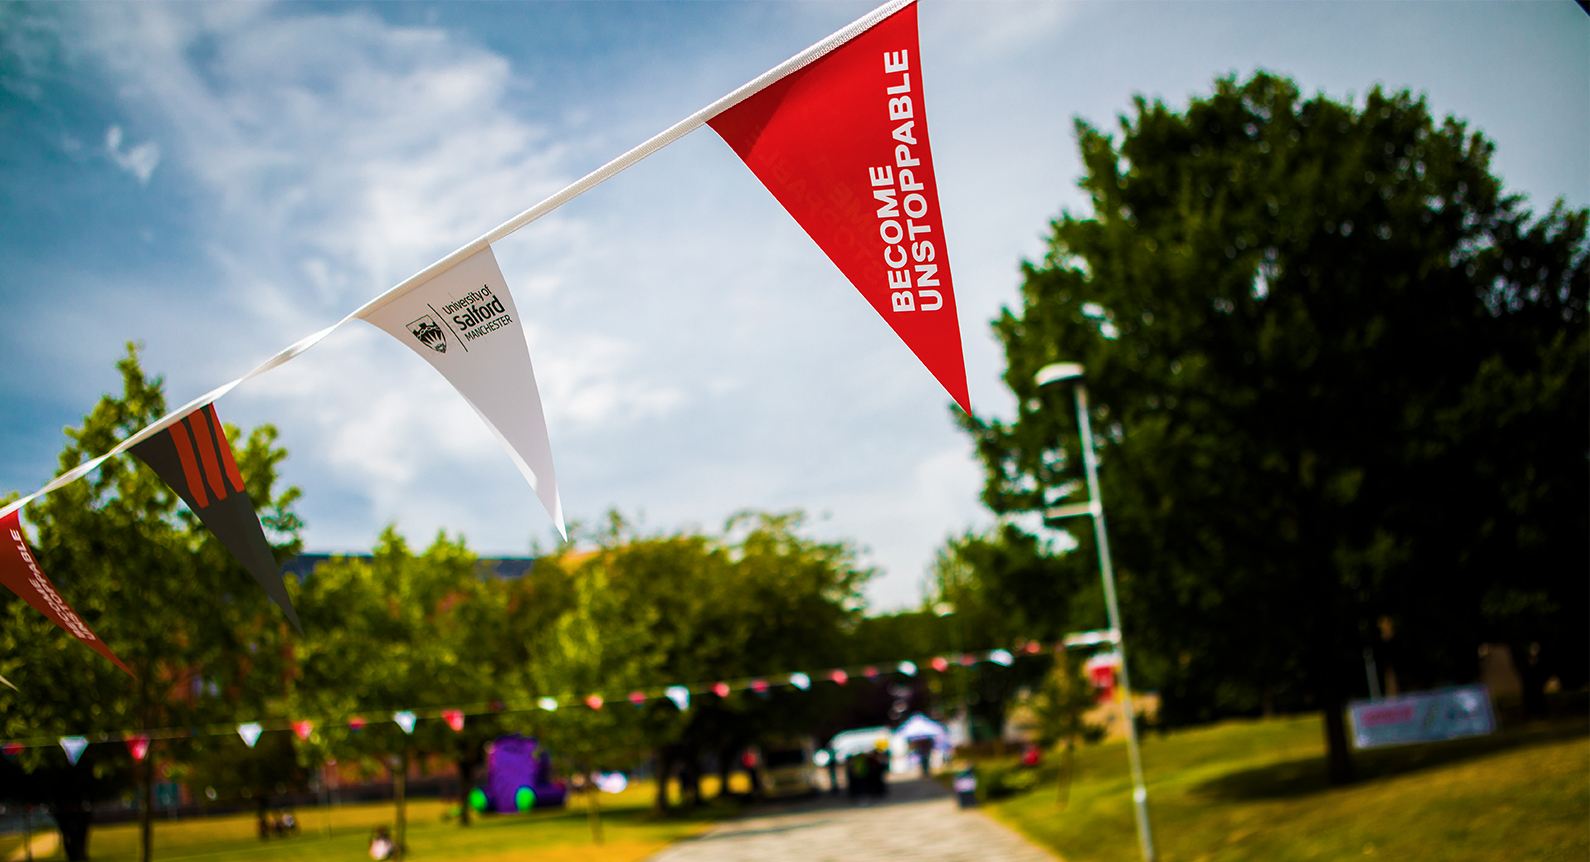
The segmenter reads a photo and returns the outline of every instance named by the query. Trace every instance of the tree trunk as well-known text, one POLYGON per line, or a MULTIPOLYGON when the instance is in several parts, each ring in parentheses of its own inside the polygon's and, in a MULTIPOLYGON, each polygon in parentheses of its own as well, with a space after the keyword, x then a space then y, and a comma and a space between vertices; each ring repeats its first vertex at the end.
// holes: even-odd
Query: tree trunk
POLYGON ((89 834, 92 812, 79 802, 70 806, 53 804, 51 812, 59 827, 62 847, 67 859, 73 862, 84 862, 88 861, 89 834))
POLYGON ((461 828, 471 825, 471 815, 470 794, 473 789, 472 776, 473 760, 460 757, 455 762, 459 773, 460 823, 461 828))
MULTIPOLYGON (((146 747, 143 763, 144 768, 142 776, 143 805, 140 814, 140 859, 144 862, 152 862, 153 773, 154 767, 153 747, 146 747)), ((156 726, 151 715, 150 675, 145 666, 139 680, 139 695, 138 714, 145 728, 156 726)))
POLYGON ((1312 506, 1306 506, 1301 521, 1304 534, 1303 548, 1315 549, 1301 575, 1305 579, 1300 593, 1312 601, 1303 620, 1310 628, 1306 642, 1307 669, 1322 712, 1327 752, 1327 775, 1331 785, 1344 785, 1354 780, 1355 772, 1347 737, 1345 717, 1346 695, 1343 670, 1361 657, 1361 645, 1343 646, 1340 620, 1347 619, 1341 582, 1330 553, 1336 542, 1333 525, 1312 506))
POLYGON ((268 812, 268 798, 266 794, 262 792, 259 798, 257 810, 257 828, 260 841, 266 841, 270 836, 270 830, 267 818, 268 812))
POLYGON ((406 857, 406 819, 405 796, 406 776, 408 764, 408 752, 405 746, 399 759, 399 763, 394 778, 394 794, 396 810, 395 849, 395 856, 400 859, 406 857))
POLYGON ((669 774, 672 766, 666 747, 659 747, 654 754, 657 788, 654 806, 654 812, 659 815, 665 815, 671 812, 668 797, 668 790, 669 774))
POLYGON ((1347 736, 1345 715, 1346 701, 1336 680, 1331 680, 1321 687, 1321 704, 1324 715, 1324 726, 1327 748, 1327 772, 1330 784, 1341 785, 1352 782, 1356 775, 1347 736))
POLYGON ((1547 707, 1544 688, 1547 677, 1541 660, 1539 644, 1513 642, 1508 645, 1512 662, 1520 680, 1522 704, 1527 718, 1531 719, 1547 717, 1547 707))
POLYGON ((729 792, 729 786, 733 754, 735 753, 733 749, 724 749, 719 751, 718 764, 718 769, 720 784, 718 797, 725 797, 729 792))
POLYGON ((693 808, 698 806, 702 803, 700 789, 700 766, 699 759, 693 750, 684 757, 681 770, 681 803, 693 808), (685 802, 688 795, 688 803, 685 802))
POLYGON ((152 862, 152 824, 154 795, 153 791, 154 765, 153 751, 146 748, 141 778, 142 804, 140 814, 140 859, 144 862, 152 862))
POLYGON ((587 781, 586 786, 588 818, 592 831, 593 843, 597 845, 603 845, 603 838, 602 825, 600 820, 599 803, 600 790, 595 781, 596 775, 588 762, 586 768, 587 781))
POLYGON ((1075 735, 1067 739, 1064 751, 1061 769, 1058 779, 1057 805, 1063 810, 1067 807, 1069 799, 1069 789, 1072 781, 1075 743, 1075 735))

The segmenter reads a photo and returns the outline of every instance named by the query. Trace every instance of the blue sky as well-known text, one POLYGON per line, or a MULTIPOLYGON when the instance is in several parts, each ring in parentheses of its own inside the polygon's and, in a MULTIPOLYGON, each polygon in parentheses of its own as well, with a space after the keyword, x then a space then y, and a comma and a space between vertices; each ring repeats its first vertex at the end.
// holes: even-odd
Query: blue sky
MULTIPOLYGON (((146 368, 165 374, 173 404, 223 382, 869 10, 871 3, 478 3, 0 5, 0 299, 10 351, 0 390, 0 489, 30 491, 52 476, 62 433, 117 383, 112 366, 127 339, 144 342, 146 368)), ((869 590, 877 609, 916 604, 925 567, 947 534, 989 524, 969 443, 951 424, 947 396, 721 141, 705 128, 495 247, 522 314, 546 407, 566 512, 592 521, 614 505, 655 529, 714 528, 738 508, 807 509, 815 535, 852 538, 884 573, 869 590)), ((1016 296, 1018 261, 1042 255, 1044 227, 1063 208, 1081 211, 1072 118, 1110 127, 1137 92, 1179 106, 1219 75, 1269 69, 1342 99, 1377 84, 1426 94, 1434 111, 1466 120, 1497 142, 1496 170, 1538 210, 1560 195, 1581 208, 1590 195, 1590 18, 1571 2, 922 2, 922 63, 974 408, 998 416, 1011 412, 987 321, 1016 296)), ((489 433, 437 375, 390 337, 355 323, 293 363, 248 383, 216 405, 228 422, 280 426, 312 551, 363 550, 389 520, 422 543, 439 527, 461 532, 484 553, 518 554, 551 535, 550 521, 489 433)))

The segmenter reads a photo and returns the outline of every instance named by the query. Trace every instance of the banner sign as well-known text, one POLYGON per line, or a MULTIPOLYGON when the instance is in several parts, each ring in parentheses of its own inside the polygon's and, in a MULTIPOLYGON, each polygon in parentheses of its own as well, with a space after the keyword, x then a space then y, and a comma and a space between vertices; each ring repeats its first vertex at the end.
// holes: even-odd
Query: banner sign
POLYGON ((58 626, 129 674, 133 674, 87 626, 40 569, 29 547, 21 526, 18 512, 12 511, 0 517, 0 582, 58 626))
POLYGON ((288 595, 277 563, 244 483, 231 447, 212 404, 204 406, 169 425, 166 429, 131 447, 130 451, 158 474, 180 497, 205 526, 249 572, 299 631, 303 631, 288 595))
POLYGON ((1360 749, 1438 741, 1456 738, 1491 734, 1495 729, 1488 689, 1482 684, 1432 691, 1367 701, 1352 701, 1349 710, 1355 747, 1360 749))
POLYGON ((464 398, 496 436, 553 519, 560 532, 566 534, 544 415, 521 319, 490 245, 389 302, 360 311, 359 316, 393 336, 433 366, 464 398))
POLYGON ((926 118, 915 4, 897 11, 824 57, 786 76, 708 121, 939 381, 964 411, 970 412, 960 334, 926 118))

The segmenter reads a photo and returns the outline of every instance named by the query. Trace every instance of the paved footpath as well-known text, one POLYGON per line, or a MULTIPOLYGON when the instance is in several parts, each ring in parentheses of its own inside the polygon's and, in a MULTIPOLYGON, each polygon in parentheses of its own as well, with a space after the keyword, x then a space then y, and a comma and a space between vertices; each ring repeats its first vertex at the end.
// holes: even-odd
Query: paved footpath
POLYGON ((777 807, 759 807, 700 836, 679 842, 648 858, 647 862, 762 862, 766 860, 811 860, 815 862, 848 862, 864 860, 902 860, 944 862, 1055 862, 1056 857, 979 811, 958 809, 954 797, 934 782, 920 779, 891 783, 889 797, 862 806, 834 797, 777 807))

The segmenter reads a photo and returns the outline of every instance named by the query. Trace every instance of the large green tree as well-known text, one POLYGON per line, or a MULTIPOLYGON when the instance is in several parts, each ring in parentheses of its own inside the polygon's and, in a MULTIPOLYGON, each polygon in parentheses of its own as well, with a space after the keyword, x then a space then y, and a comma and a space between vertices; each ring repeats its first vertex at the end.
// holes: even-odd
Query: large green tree
POLYGON ((294 642, 295 680, 292 703, 293 714, 335 720, 319 726, 303 748, 305 762, 316 765, 328 757, 377 763, 391 772, 395 783, 396 842, 403 853, 406 827, 404 784, 411 758, 417 753, 451 752, 450 730, 433 718, 415 724, 409 733, 392 721, 397 712, 481 701, 503 681, 486 672, 490 667, 471 666, 462 647, 471 634, 460 625, 466 608, 477 606, 491 586, 476 576, 476 559, 461 536, 453 539, 442 532, 424 552, 416 555, 393 525, 386 527, 368 559, 338 557, 316 567, 301 588, 298 601, 306 635, 294 642), (362 729, 351 728, 343 721, 357 714, 370 723, 362 729))
MULTIPOLYGON (((1479 642, 1510 639, 1538 660, 1527 681, 1537 689, 1548 671, 1571 683, 1585 677, 1587 470, 1586 213, 1556 205, 1536 219, 1490 170, 1493 144, 1455 119, 1436 120, 1424 99, 1375 89, 1353 104, 1303 93, 1288 79, 1261 72, 1246 80, 1226 79, 1182 110, 1139 98, 1115 136, 1079 120, 1077 129, 1091 211, 1057 218, 1045 260, 1025 265, 1020 305, 996 319, 1019 412, 1010 422, 978 417, 966 421, 988 470, 984 501, 998 513, 1030 512, 1083 496, 1072 396, 1063 386, 1036 387, 1033 374, 1049 362, 1084 363, 1129 641, 1166 669, 1160 681, 1171 716, 1205 717, 1279 698, 1324 709, 1333 779, 1352 775, 1341 707, 1364 688, 1363 649, 1379 649, 1405 681, 1425 684, 1472 679, 1479 642)), ((1093 560, 1092 537, 1080 531, 1073 566, 1093 560)))
MULTIPOLYGON (((942 612, 951 641, 938 649, 981 650, 997 647, 1016 648, 1028 640, 1057 641, 1069 633, 1106 627, 1099 577, 1075 555, 1058 553, 1070 545, 1047 543, 1007 520, 981 532, 969 532, 945 541, 930 569, 930 605, 942 612)), ((969 668, 954 667, 942 682, 942 693, 949 701, 964 706, 973 741, 1002 736, 1008 704, 1021 691, 1041 684, 1050 664, 1023 660, 1008 668, 986 663, 969 668)))
MULTIPOLYGON (((846 543, 816 541, 801 535, 800 514, 744 513, 731 519, 720 537, 692 532, 643 536, 615 513, 596 536, 597 550, 589 554, 566 554, 538 565, 564 569, 580 597, 572 614, 558 622, 555 644, 534 671, 539 689, 552 694, 626 691, 630 686, 690 683, 786 673, 843 661, 847 637, 860 613, 860 588, 872 572, 857 565, 855 551, 846 543)), ((587 716, 638 757, 641 744, 653 752, 659 777, 658 809, 667 809, 666 778, 679 767, 685 794, 693 803, 703 756, 714 753, 721 767, 758 735, 810 730, 830 683, 819 683, 807 694, 771 690, 766 697, 742 691, 725 698, 699 693, 683 715, 668 701, 656 701, 620 722, 615 716, 587 716)), ((549 724, 547 729, 578 747, 586 745, 572 725, 549 724)), ((578 721, 581 713, 562 714, 559 723, 578 721)))
MULTIPOLYGON (((237 708, 248 709, 283 694, 280 655, 285 622, 240 565, 151 470, 132 457, 111 458, 90 477, 57 490, 29 507, 40 564, 99 637, 137 674, 132 678, 80 645, 10 593, 0 596, 0 670, 20 691, 0 690, 0 736, 14 738, 192 726, 230 719, 237 708)), ((76 767, 68 765, 59 750, 31 749, 12 766, 0 792, 47 804, 60 827, 68 858, 87 858, 92 802, 142 786, 142 857, 152 854, 152 786, 156 760, 181 762, 191 754, 185 744, 158 742, 145 762, 134 766, 121 743, 92 745, 76 767)), ((106 451, 166 412, 162 379, 146 377, 133 345, 118 363, 123 392, 104 396, 78 428, 66 428, 68 441, 60 457, 62 473, 106 451)), ((277 467, 286 453, 274 445, 275 429, 262 425, 235 447, 245 482, 281 557, 296 551, 300 524, 290 509, 299 492, 276 487, 277 467)), ((230 439, 242 441, 237 428, 227 428, 230 439)))

